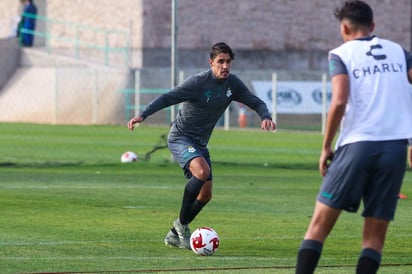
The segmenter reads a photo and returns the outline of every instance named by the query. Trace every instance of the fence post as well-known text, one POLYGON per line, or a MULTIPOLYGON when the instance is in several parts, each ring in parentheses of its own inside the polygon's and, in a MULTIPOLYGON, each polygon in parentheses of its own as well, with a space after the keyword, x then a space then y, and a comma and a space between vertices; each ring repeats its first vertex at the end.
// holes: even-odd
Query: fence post
POLYGON ((277 120, 277 75, 276 73, 272 73, 272 95, 271 93, 272 99, 272 107, 271 112, 273 121, 276 122, 277 120))
POLYGON ((75 30, 76 35, 75 40, 75 53, 76 59, 79 59, 80 58, 79 47, 79 41, 80 43, 79 36, 79 27, 80 26, 76 25, 75 30))
POLYGON ((230 127, 230 104, 226 109, 224 113, 224 130, 228 131, 230 127))
POLYGON ((46 50, 50 55, 51 51, 51 36, 49 35, 51 27, 50 24, 52 24, 50 20, 45 20, 45 44, 46 50))
POLYGON ((104 53, 105 55, 105 65, 108 66, 109 64, 109 52, 108 43, 109 45, 108 40, 109 38, 108 37, 109 33, 106 31, 104 31, 105 37, 104 53))
POLYGON ((58 92, 59 94, 58 87, 59 83, 58 71, 58 67, 55 67, 55 79, 53 104, 53 125, 55 125, 57 124, 58 116, 58 92))
MULTIPOLYGON (((178 83, 179 85, 183 83, 184 79, 185 75, 184 77, 184 71, 182 70, 180 70, 178 76, 178 83)), ((172 123, 175 119, 176 115, 176 106, 174 105, 172 106, 171 107, 171 121, 172 123)), ((178 110, 182 107, 183 103, 180 103, 178 106, 178 110)))
POLYGON ((124 56, 125 60, 125 65, 128 67, 132 67, 134 63, 133 60, 133 37, 132 32, 134 27, 133 26, 133 22, 131 19, 129 22, 129 28, 128 33, 126 33, 127 38, 127 42, 126 49, 124 56))
MULTIPOLYGON (((141 82, 140 78, 141 74, 140 68, 135 71, 135 91, 134 96, 135 96, 134 100, 135 110, 135 116, 137 116, 140 112, 140 94, 141 82)), ((128 94, 127 96, 129 96, 128 94)))
POLYGON ((322 128, 321 133, 324 134, 325 132, 326 123, 327 107, 327 87, 326 89, 327 81, 327 75, 328 74, 324 73, 322 75, 322 128))
POLYGON ((99 106, 99 73, 97 69, 95 69, 94 72, 94 76, 95 82, 94 87, 93 106, 93 116, 92 121, 93 119, 93 124, 97 124, 98 120, 99 106))

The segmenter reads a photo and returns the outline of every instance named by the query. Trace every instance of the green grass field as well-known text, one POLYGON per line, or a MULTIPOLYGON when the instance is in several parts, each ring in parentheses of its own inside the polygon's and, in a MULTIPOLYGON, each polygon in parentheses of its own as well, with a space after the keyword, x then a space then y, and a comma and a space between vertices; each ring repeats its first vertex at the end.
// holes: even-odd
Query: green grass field
MULTIPOLYGON (((214 185, 214 198, 191 225, 192 230, 200 226, 210 226, 218 232, 221 240, 220 249, 211 257, 201 257, 188 250, 175 249, 164 246, 163 239, 177 215, 184 186, 186 182, 178 165, 170 160, 170 154, 167 149, 158 150, 151 155, 150 160, 126 164, 120 163, 120 155, 127 150, 135 151, 141 158, 157 144, 163 144, 159 137, 167 132, 167 128, 142 125, 133 133, 121 126, 55 126, 2 123, 0 129, 0 273, 54 273, 58 272, 83 273, 190 273, 194 272, 223 273, 293 273, 297 250, 309 222, 321 178, 317 170, 317 163, 322 136, 318 133, 281 131, 269 134, 258 130, 215 130, 209 146, 213 161, 214 185)), ((408 169, 402 191, 409 199, 400 200, 395 220, 389 230, 380 273, 412 273, 412 172, 408 169)), ((327 242, 316 273, 353 273, 360 249, 361 225, 362 219, 360 214, 343 213, 327 242)))

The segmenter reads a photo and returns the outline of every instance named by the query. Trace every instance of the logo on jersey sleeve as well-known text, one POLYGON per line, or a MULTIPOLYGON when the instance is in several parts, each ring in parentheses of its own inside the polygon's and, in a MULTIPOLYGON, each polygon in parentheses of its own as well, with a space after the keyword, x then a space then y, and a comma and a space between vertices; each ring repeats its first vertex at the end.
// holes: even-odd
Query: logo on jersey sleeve
POLYGON ((337 66, 336 61, 337 60, 331 59, 329 62, 329 72, 332 76, 333 75, 335 71, 337 66))

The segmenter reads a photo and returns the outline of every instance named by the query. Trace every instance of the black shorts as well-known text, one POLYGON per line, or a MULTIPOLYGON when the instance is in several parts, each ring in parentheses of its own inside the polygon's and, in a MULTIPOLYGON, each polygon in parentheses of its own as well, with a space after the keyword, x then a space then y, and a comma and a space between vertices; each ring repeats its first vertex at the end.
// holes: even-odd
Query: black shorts
POLYGON ((373 141, 352 143, 339 148, 336 152, 333 160, 323 180, 323 182, 317 197, 318 201, 336 209, 342 209, 351 212, 357 212, 362 199, 364 205, 363 217, 373 217, 388 220, 393 220, 397 205, 398 197, 406 169, 407 145, 407 140, 397 140, 395 141, 373 141))
POLYGON ((183 136, 175 137, 170 137, 169 135, 168 142, 168 146, 174 158, 179 164, 182 169, 183 169, 185 177, 189 179, 193 176, 190 171, 189 166, 191 160, 197 157, 203 157, 209 165, 210 169, 210 173, 208 179, 208 181, 212 180, 212 168, 209 151, 208 151, 207 147, 201 146, 192 141, 191 139, 183 136))

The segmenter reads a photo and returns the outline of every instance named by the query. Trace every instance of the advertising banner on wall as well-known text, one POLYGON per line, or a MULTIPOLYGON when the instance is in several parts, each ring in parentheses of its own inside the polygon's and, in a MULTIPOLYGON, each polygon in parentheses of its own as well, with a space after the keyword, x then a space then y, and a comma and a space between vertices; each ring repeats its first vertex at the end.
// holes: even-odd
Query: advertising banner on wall
MULTIPOLYGON (((322 82, 310 81, 279 81, 277 84, 277 113, 282 114, 321 114, 323 109, 322 100, 322 82)), ((252 85, 256 95, 264 101, 267 105, 270 111, 272 108, 272 81, 252 81, 252 85)), ((326 85, 326 108, 328 109, 331 97, 331 85, 328 81, 326 85)))

